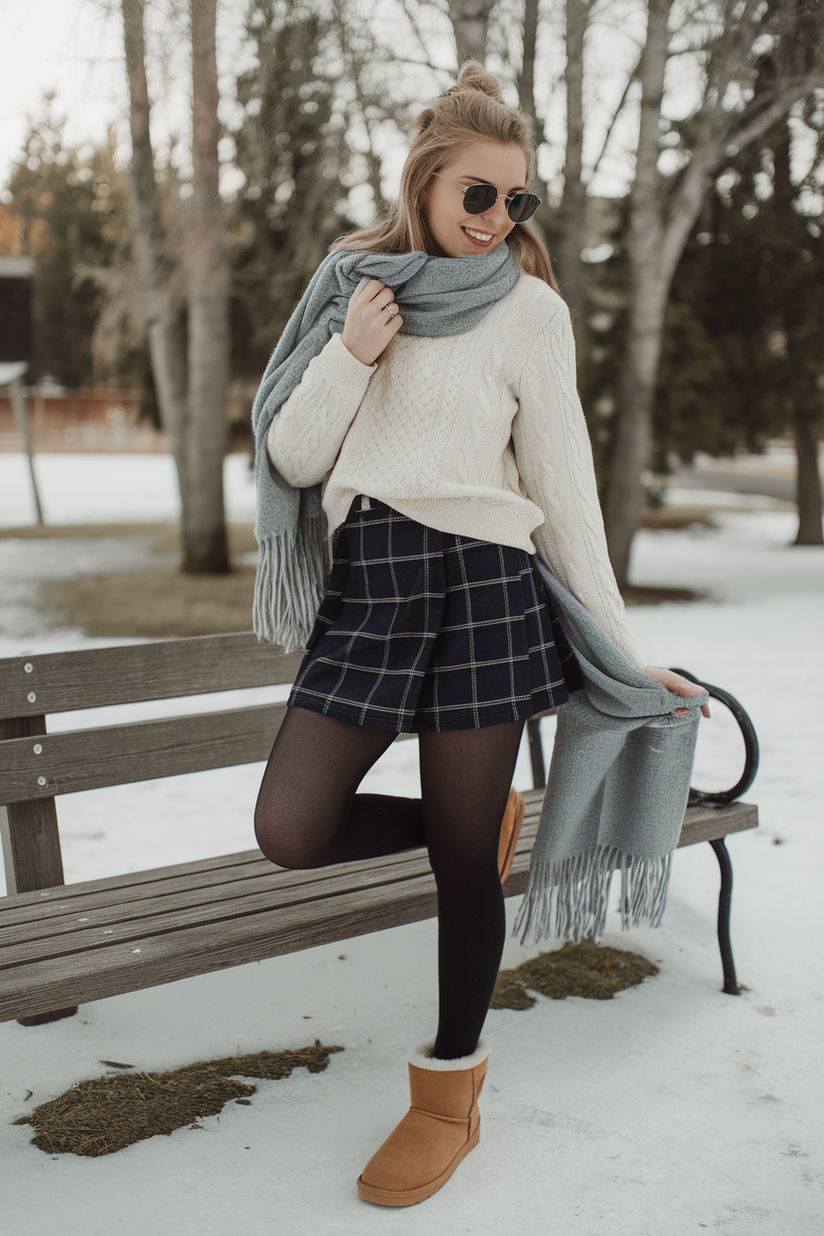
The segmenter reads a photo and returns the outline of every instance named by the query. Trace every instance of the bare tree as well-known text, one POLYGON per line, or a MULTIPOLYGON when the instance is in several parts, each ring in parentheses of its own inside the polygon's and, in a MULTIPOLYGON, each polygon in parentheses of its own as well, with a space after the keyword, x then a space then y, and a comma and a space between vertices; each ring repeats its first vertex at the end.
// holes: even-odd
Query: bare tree
POLYGON ((489 22, 496 0, 449 0, 448 7, 449 18, 452 23, 456 42, 458 64, 460 65, 466 60, 475 60, 483 64, 486 58, 489 22))
MULTIPOLYGON (((776 325, 785 344, 784 351, 785 359, 795 378, 788 383, 789 420, 792 428, 796 453, 797 506, 799 520, 795 545, 824 545, 824 528, 822 524, 822 489, 818 458, 818 440, 823 402, 820 389, 806 378, 810 367, 804 364, 803 353, 808 349, 811 330, 816 330, 808 316, 809 306, 803 301, 789 304, 785 298, 784 313, 776 325)), ((791 236, 798 221, 796 204, 800 189, 792 180, 790 170, 791 136, 786 118, 778 127, 772 146, 773 176, 774 180, 772 208, 780 223, 780 230, 791 236)), ((819 349, 818 368, 820 374, 824 362, 819 349)))
POLYGON ((559 273, 561 286, 572 313, 580 362, 584 349, 586 326, 583 317, 587 299, 586 284, 581 254, 585 244, 587 221, 587 192, 583 177, 584 101, 584 77, 583 64, 584 42, 593 0, 564 0, 566 65, 564 80, 566 108, 566 141, 563 171, 564 184, 562 198, 556 214, 557 222, 559 273))
MULTIPOLYGON (((525 0, 523 22, 522 59, 520 71, 517 76, 517 84, 520 109, 531 119, 536 145, 541 146, 546 140, 543 122, 538 114, 535 96, 535 79, 540 0, 525 0)), ((549 188, 536 169, 535 190, 542 199, 542 203, 534 218, 534 225, 547 243, 553 234, 554 216, 549 203, 549 188)))
POLYGON ((125 52, 130 100, 132 207, 135 248, 145 300, 151 362, 162 423, 168 433, 183 496, 185 488, 186 356, 184 323, 175 289, 177 271, 168 251, 168 239, 162 218, 160 194, 155 174, 154 154, 150 130, 150 107, 147 83, 144 26, 144 0, 122 0, 125 52))
POLYGON ((146 303, 150 353, 161 418, 169 436, 178 474, 183 514, 184 570, 190 573, 218 573, 228 570, 221 466, 226 447, 225 405, 228 346, 227 278, 222 210, 218 192, 218 157, 217 80, 215 60, 215 0, 192 0, 193 122, 193 192, 188 213, 188 340, 180 293, 181 275, 173 256, 171 240, 163 219, 150 130, 150 105, 146 75, 145 0, 122 0, 125 55, 129 87, 132 148, 131 172, 135 246, 146 303))
POLYGON ((824 8, 793 0, 774 0, 765 8, 758 0, 722 0, 714 7, 714 20, 697 52, 702 87, 700 101, 692 116, 674 129, 679 139, 679 167, 668 174, 660 166, 660 139, 665 76, 671 54, 690 50, 686 35, 695 41, 706 25, 683 28, 678 46, 673 48, 668 27, 674 0, 648 0, 647 35, 637 74, 641 89, 635 175, 629 195, 627 247, 630 277, 626 351, 618 397, 605 516, 610 553, 619 583, 626 583, 630 550, 641 507, 641 474, 649 456, 653 399, 667 302, 673 275, 712 179, 723 170, 730 155, 760 140, 790 109, 824 81, 824 8), (763 71, 769 55, 769 72, 763 71))
POLYGON ((229 325, 228 304, 228 266, 225 247, 225 218, 219 191, 218 141, 220 136, 216 55, 216 0, 190 0, 192 47, 192 134, 193 172, 188 254, 188 377, 186 487, 188 500, 184 502, 184 570, 190 573, 217 573, 229 570, 225 522, 222 472, 228 441, 225 410, 228 376, 229 325))

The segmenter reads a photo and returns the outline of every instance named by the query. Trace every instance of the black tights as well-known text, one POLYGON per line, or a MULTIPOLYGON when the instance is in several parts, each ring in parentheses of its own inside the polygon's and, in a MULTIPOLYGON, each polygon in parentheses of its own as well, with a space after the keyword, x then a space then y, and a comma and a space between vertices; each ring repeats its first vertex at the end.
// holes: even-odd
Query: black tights
POLYGON ((438 888, 439 1025, 433 1055, 444 1060, 464 1057, 475 1051, 497 976, 505 934, 503 897, 497 867, 498 837, 521 737, 522 721, 477 729, 419 734, 422 799, 355 793, 363 777, 394 740, 394 733, 360 726, 298 707, 289 707, 273 748, 260 789, 255 816, 256 833, 261 850, 271 861, 288 868, 308 868, 384 855, 426 845, 438 888))

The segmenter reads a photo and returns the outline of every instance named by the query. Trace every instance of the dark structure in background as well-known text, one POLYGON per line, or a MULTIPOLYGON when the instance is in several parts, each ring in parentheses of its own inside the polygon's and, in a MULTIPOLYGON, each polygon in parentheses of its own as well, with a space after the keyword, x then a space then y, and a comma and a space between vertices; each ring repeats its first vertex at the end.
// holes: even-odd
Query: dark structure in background
POLYGON ((32 359, 32 276, 34 267, 31 259, 17 256, 0 256, 0 387, 8 386, 18 427, 28 459, 38 524, 44 523, 33 466, 21 380, 32 359))
POLYGON ((32 259, 16 256, 1 256, 0 261, 0 362, 31 362, 33 357, 32 314, 32 286, 33 264, 32 259))

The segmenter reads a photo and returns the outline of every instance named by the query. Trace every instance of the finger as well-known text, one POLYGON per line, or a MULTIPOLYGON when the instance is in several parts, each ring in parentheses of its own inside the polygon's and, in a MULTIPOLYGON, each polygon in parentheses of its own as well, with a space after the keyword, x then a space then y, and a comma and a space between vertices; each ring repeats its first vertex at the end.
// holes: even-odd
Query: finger
POLYGON ((690 683, 686 680, 682 679, 678 679, 668 687, 670 690, 685 697, 691 697, 701 693, 705 689, 697 684, 690 683))
MULTIPOLYGON (((684 708, 675 710, 670 714, 675 716, 688 715, 691 711, 690 709, 684 708)), ((702 705, 700 710, 702 715, 708 719, 711 715, 710 708, 708 704, 702 705)))
POLYGON ((364 289, 364 294, 366 298, 373 300, 384 290, 390 290, 382 281, 375 279, 371 279, 364 289))

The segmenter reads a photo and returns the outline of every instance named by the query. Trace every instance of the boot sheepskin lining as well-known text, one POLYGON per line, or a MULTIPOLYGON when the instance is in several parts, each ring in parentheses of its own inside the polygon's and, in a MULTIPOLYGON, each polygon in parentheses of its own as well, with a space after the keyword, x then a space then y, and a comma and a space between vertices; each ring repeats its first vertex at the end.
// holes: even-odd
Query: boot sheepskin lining
POLYGON ((459 1071, 472 1069, 483 1062, 489 1055, 490 1047, 488 1042, 481 1040, 474 1053, 466 1057, 454 1059, 443 1059, 433 1058, 431 1053, 434 1046, 434 1041, 422 1044, 409 1053, 408 1062, 417 1067, 434 1071, 459 1071))

